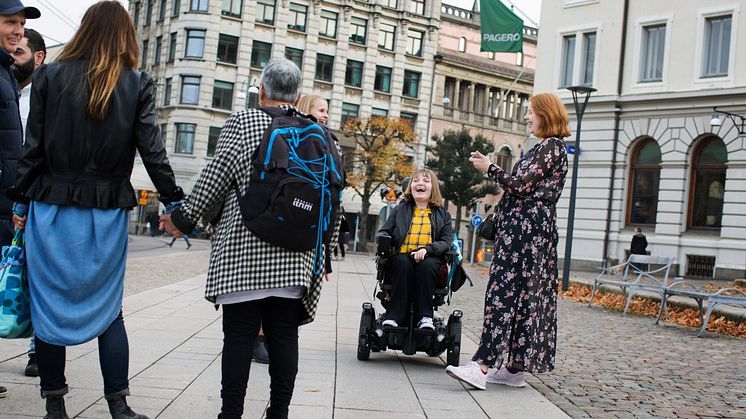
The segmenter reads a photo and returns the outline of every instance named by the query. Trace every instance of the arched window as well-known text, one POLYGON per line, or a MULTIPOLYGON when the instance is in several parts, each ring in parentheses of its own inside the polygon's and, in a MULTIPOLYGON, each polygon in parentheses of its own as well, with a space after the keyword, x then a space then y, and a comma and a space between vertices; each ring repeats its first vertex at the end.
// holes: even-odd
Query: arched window
POLYGON ((661 155, 660 148, 657 142, 651 137, 640 141, 633 151, 631 162, 627 218, 627 225, 655 225, 656 221, 659 187, 661 155))
POLYGON ((497 153, 496 165, 504 170, 509 173, 512 172, 513 162, 512 163, 513 158, 512 153, 509 147, 503 146, 497 153))
POLYGON ((466 52, 466 39, 465 37, 461 37, 459 40, 459 44, 458 48, 460 52, 466 52))
POLYGON ((689 214, 688 226, 692 228, 719 229, 721 225, 726 174, 727 150, 723 142, 720 138, 712 136, 701 140, 694 150, 692 164, 692 173, 690 187, 689 214))

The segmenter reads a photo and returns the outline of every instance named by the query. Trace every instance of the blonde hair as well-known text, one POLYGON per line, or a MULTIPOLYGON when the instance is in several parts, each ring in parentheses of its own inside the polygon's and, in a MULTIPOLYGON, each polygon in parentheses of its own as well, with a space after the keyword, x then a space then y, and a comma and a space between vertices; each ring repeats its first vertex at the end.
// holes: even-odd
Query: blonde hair
POLYGON ((139 47, 132 19, 126 9, 117 1, 100 1, 92 6, 85 12, 79 28, 63 49, 57 59, 59 61, 84 59, 89 61, 88 70, 84 75, 84 80, 90 90, 87 106, 87 115, 100 120, 106 119, 110 101, 120 77, 124 71, 136 68, 139 62, 139 47))
POLYGON ((440 207, 443 206, 443 199, 439 188, 439 184, 437 176, 432 170, 426 168, 422 168, 414 171, 410 178, 410 180, 404 193, 404 200, 410 202, 414 201, 411 190, 413 181, 416 176, 423 176, 429 178, 432 186, 430 199, 428 200, 430 206, 440 207))
POLYGON ((533 133, 540 138, 557 137, 562 138, 569 137, 571 133, 569 127, 569 118, 564 105, 557 95, 550 93, 540 93, 530 97, 530 104, 534 114, 541 118, 541 123, 538 129, 533 133))
POLYGON ((319 95, 304 95, 299 99, 297 106, 298 110, 306 114, 310 114, 311 109, 318 103, 323 100, 326 101, 326 99, 319 95))

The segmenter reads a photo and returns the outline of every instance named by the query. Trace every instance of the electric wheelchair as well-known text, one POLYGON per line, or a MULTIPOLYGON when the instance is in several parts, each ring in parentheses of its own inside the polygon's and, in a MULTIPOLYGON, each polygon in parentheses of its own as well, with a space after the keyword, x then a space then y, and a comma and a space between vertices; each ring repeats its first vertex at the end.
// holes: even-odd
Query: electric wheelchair
MULTIPOLYGON (((407 355, 412 355, 418 352, 424 352, 431 356, 438 356, 447 350, 447 364, 455 366, 459 366, 462 322, 463 313, 459 310, 455 310, 450 315, 447 322, 435 315, 433 319, 434 330, 418 328, 414 313, 414 305, 410 302, 409 316, 406 323, 396 327, 382 325, 386 318, 385 312, 377 316, 372 302, 365 302, 362 306, 357 353, 358 360, 364 361, 369 359, 371 352, 377 352, 389 349, 400 350, 407 355)), ((391 248, 391 236, 381 236, 378 240, 376 253, 377 279, 376 287, 381 289, 376 294, 384 309, 388 309, 392 288, 390 276, 391 263, 387 260, 397 250, 391 248)), ((452 249, 443 256, 444 263, 438 271, 433 298, 434 312, 445 303, 446 297, 450 298, 451 284, 449 280, 449 269, 461 261, 452 249)))

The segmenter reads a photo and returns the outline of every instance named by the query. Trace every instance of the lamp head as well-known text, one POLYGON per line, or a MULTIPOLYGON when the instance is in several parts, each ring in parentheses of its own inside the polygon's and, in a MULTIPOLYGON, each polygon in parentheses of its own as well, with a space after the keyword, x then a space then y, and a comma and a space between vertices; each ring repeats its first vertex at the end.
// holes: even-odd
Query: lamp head
POLYGON ((710 122, 710 126, 714 128, 722 126, 722 122, 720 118, 718 113, 714 113, 710 122))
POLYGON ((442 102, 443 106, 449 106, 451 102, 449 98, 446 96, 447 97, 443 97, 442 102))

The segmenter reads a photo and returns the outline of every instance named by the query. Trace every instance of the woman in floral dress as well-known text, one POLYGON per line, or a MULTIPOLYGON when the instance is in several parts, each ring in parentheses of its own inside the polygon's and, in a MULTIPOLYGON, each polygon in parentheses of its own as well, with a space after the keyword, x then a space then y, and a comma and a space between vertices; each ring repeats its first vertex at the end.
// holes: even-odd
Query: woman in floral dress
POLYGON ((484 391, 487 382, 518 387, 525 387, 524 372, 539 373, 553 370, 555 357, 557 290, 558 283, 556 205, 563 188, 568 166, 563 138, 569 136, 569 119, 562 102, 555 94, 541 93, 531 98, 525 119, 530 132, 541 140, 514 167, 511 174, 503 170, 478 151, 473 152, 469 160, 506 191, 497 209, 498 224, 493 260, 486 292, 484 322, 479 347, 471 362, 459 367, 449 366, 446 370, 450 376, 484 391), (508 359, 503 368, 504 355, 508 359), (488 373, 490 367, 498 368, 488 373))

